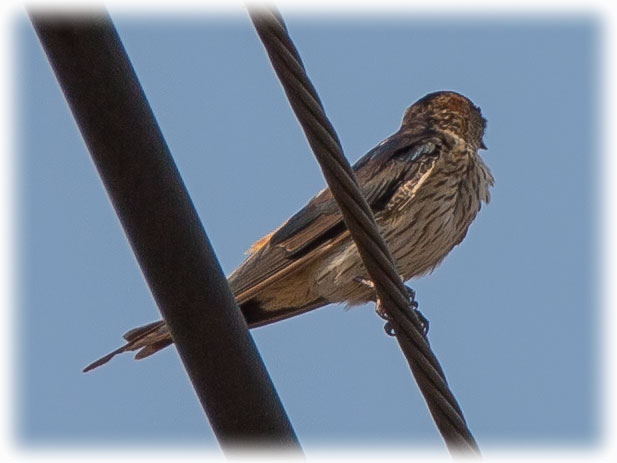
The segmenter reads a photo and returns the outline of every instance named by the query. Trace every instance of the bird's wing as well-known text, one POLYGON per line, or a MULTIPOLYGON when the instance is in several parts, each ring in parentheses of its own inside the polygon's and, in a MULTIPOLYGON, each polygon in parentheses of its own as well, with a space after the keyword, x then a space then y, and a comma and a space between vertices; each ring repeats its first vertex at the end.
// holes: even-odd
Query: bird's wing
MULTIPOLYGON (((276 230, 260 240, 248 251, 252 254, 229 276, 229 283, 240 305, 257 294, 270 284, 316 260, 339 242, 347 238, 349 234, 343 221, 338 207, 329 189, 325 189, 311 200, 308 204, 276 230)), ((401 184, 418 174, 420 166, 439 156, 443 142, 435 133, 420 126, 415 130, 401 130, 385 140, 359 160, 353 168, 364 196, 375 214, 382 210, 401 184)))

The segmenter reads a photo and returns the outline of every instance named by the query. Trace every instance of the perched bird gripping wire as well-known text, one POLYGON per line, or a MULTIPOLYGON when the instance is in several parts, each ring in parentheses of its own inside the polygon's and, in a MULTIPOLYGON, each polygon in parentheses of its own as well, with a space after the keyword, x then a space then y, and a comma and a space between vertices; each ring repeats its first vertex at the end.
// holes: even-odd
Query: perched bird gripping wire
MULTIPOLYGON (((489 203, 489 190, 495 180, 477 151, 486 148, 483 139, 486 123, 478 107, 465 97, 455 92, 442 91, 426 95, 406 110, 400 129, 362 157, 353 167, 362 192, 373 210, 380 231, 390 250, 403 281, 431 272, 456 245, 460 243, 484 202, 489 203)), ((324 189, 303 208, 278 228, 252 245, 247 258, 227 279, 249 327, 257 327, 300 314, 333 303, 345 303, 351 306, 376 300, 375 292, 368 282, 368 275, 329 189, 324 189)), ((137 350, 136 359, 144 358, 173 343, 164 321, 158 321, 129 331, 124 336, 126 344, 86 367, 84 372, 105 364, 118 353, 137 350)))

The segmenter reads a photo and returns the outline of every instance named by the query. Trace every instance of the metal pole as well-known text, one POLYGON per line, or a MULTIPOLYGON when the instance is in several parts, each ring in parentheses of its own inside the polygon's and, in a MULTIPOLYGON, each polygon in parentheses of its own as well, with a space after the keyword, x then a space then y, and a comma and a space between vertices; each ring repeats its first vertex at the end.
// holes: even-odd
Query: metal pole
POLYGON ((217 438, 225 450, 237 449, 240 444, 285 448, 299 451, 300 445, 235 301, 123 46, 107 12, 82 17, 54 16, 30 11, 30 18, 62 89, 158 306, 169 327, 178 351, 217 438))

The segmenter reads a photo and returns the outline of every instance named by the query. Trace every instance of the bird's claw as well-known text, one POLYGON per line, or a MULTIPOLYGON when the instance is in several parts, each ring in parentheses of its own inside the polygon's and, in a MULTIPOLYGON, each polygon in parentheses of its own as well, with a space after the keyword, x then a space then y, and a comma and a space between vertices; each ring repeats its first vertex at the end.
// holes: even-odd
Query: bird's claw
POLYGON ((386 322, 384 325, 384 330, 388 336, 395 336, 394 328, 393 327, 390 321, 386 321, 386 322))
POLYGON ((423 315, 421 311, 417 309, 417 304, 415 305, 413 309, 417 316, 421 325, 422 331, 423 336, 425 337, 428 335, 429 327, 429 320, 423 315))
MULTIPOLYGON (((416 314, 421 325, 423 337, 426 337, 429 330, 429 321, 418 308, 420 304, 415 300, 416 292, 410 287, 405 284, 405 289, 407 294, 409 306, 416 314)), ((379 298, 377 298, 375 308, 376 313, 381 318, 386 321, 384 328, 385 332, 390 336, 394 336, 395 332, 389 316, 383 307, 379 298)), ((355 281, 367 287, 374 288, 374 285, 372 281, 359 276, 354 278, 355 281)))
POLYGON ((405 288, 408 296, 409 305, 416 314, 417 315, 422 328, 422 332, 425 338, 427 336, 429 329, 429 321, 422 313, 418 308, 419 304, 415 299, 416 292, 410 287, 405 284, 405 288))

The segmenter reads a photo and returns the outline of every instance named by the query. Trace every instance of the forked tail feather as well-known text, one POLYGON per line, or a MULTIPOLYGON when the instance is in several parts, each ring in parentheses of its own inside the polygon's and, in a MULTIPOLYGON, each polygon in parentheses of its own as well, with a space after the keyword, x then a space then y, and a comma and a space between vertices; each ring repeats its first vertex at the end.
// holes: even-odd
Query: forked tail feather
MULTIPOLYGON (((126 344, 102 357, 85 367, 82 371, 87 372, 105 364, 118 354, 131 351, 138 351, 134 359, 143 359, 174 343, 164 321, 160 320, 130 330, 123 335, 126 344)), ((319 298, 301 307, 294 307, 271 310, 264 309, 258 301, 250 300, 240 306, 243 315, 250 329, 288 318, 326 305, 329 301, 319 298)))
POLYGON ((84 368, 82 372, 87 372, 105 364, 118 354, 130 351, 138 351, 134 358, 141 359, 153 354, 173 343, 172 339, 164 322, 162 320, 129 330, 122 337, 127 341, 126 344, 95 361, 84 368))

